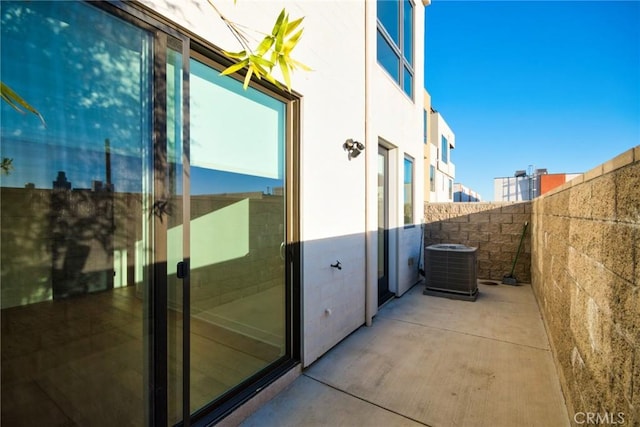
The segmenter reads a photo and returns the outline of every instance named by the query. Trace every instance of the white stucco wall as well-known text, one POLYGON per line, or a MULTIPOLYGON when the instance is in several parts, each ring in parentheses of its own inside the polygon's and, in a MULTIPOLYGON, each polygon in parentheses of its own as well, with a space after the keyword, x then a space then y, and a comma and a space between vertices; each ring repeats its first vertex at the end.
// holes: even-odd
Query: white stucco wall
POLYGON ((300 59, 315 70, 298 76, 294 84, 297 91, 303 94, 301 186, 301 222, 303 245, 303 364, 307 366, 365 322, 365 154, 350 160, 341 145, 349 138, 365 143, 364 48, 364 4, 360 2, 331 1, 327 2, 300 2, 301 15, 305 16, 305 36, 300 45, 300 59), (342 263, 342 271, 329 266, 338 260, 342 263))
POLYGON ((429 135, 433 144, 431 150, 431 164, 436 168, 435 185, 435 191, 430 193, 430 202, 452 202, 454 197, 449 197, 449 181, 455 181, 455 164, 453 161, 454 152, 453 148, 449 149, 447 164, 441 161, 442 155, 441 151, 442 143, 442 137, 444 136, 451 147, 455 147, 455 134, 439 112, 435 112, 430 115, 430 126, 429 135))

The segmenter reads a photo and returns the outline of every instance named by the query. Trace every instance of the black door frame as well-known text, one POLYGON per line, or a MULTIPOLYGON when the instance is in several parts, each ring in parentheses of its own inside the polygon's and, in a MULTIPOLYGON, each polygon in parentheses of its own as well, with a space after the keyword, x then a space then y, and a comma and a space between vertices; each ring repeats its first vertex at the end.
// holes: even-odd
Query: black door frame
MULTIPOLYGON (((378 238, 383 238, 383 263, 384 275, 378 278, 378 306, 380 306, 394 295, 389 288, 389 277, 390 271, 389 252, 390 244, 389 246, 390 234, 389 230, 390 218, 389 212, 390 208, 390 150, 382 145, 378 145, 378 155, 382 156, 384 160, 383 204, 383 223, 382 233, 378 232, 378 238)), ((380 212, 378 212, 378 218, 380 218, 380 212)), ((380 223, 377 228, 380 229, 380 223)))

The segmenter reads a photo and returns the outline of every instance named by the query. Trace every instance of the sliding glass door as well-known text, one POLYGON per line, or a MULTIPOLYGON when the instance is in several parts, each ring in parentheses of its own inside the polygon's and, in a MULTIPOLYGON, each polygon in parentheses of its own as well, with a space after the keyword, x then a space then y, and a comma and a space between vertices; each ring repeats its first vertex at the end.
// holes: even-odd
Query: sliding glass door
POLYGON ((33 114, 20 114, 2 101, 0 126, 2 167, 0 182, 1 223, 0 256, 0 284, 2 311, 2 382, 1 425, 23 426, 40 425, 144 425, 149 377, 147 358, 150 333, 148 304, 153 280, 149 268, 153 259, 151 232, 152 168, 152 34, 82 2, 1 2, 1 80, 34 105, 44 117, 42 122, 33 114))
POLYGON ((268 378, 295 362, 294 335, 296 307, 293 282, 298 268, 295 250, 295 158, 292 141, 293 101, 256 86, 245 91, 237 79, 219 74, 222 67, 208 57, 191 50, 194 43, 175 29, 158 24, 139 10, 129 16, 130 6, 73 2, 0 2, 1 79, 37 108, 44 118, 18 112, 2 101, 0 127, 2 168, 0 178, 0 274, 2 345, 1 425, 20 426, 43 425, 189 425, 193 420, 212 419, 264 385, 268 378))
MULTIPOLYGON (((291 293, 289 289, 287 262, 292 262, 286 250, 291 237, 287 230, 286 129, 288 107, 285 102, 252 88, 245 91, 238 80, 220 75, 219 66, 194 52, 188 63, 189 97, 189 162, 180 163, 184 149, 179 125, 168 129, 166 165, 170 171, 167 190, 171 215, 167 217, 168 355, 169 424, 190 421, 227 400, 267 368, 284 359, 291 346, 290 309, 291 293)), ((168 118, 178 116, 182 58, 177 51, 169 50, 167 74, 168 118)))
POLYGON ((224 76, 204 57, 197 56, 190 61, 190 114, 191 170, 190 221, 191 299, 190 308, 191 410, 195 411, 226 394, 286 354, 286 304, 285 257, 286 231, 285 144, 286 104, 253 88, 244 90, 240 81, 224 76))

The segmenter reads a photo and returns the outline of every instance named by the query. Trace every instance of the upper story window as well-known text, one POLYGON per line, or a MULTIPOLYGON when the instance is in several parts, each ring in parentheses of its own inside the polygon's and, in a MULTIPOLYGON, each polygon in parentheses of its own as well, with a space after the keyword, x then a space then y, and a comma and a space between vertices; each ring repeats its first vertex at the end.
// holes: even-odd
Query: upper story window
POLYGON ((447 163, 448 163, 448 150, 449 146, 447 138, 444 136, 442 136, 441 145, 441 158, 442 162, 447 163))
POLYGON ((377 0, 377 60, 394 79, 409 97, 413 98, 413 23, 414 7, 410 0, 377 0))

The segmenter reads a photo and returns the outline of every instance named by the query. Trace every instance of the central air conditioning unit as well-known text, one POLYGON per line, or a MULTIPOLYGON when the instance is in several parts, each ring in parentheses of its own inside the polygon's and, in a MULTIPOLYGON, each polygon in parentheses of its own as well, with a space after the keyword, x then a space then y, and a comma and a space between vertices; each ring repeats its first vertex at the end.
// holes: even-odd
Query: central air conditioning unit
POLYGON ((439 296, 470 301, 475 301, 478 293, 477 280, 477 248, 458 244, 436 244, 425 247, 425 256, 424 263, 426 287, 423 293, 427 295, 439 296))

